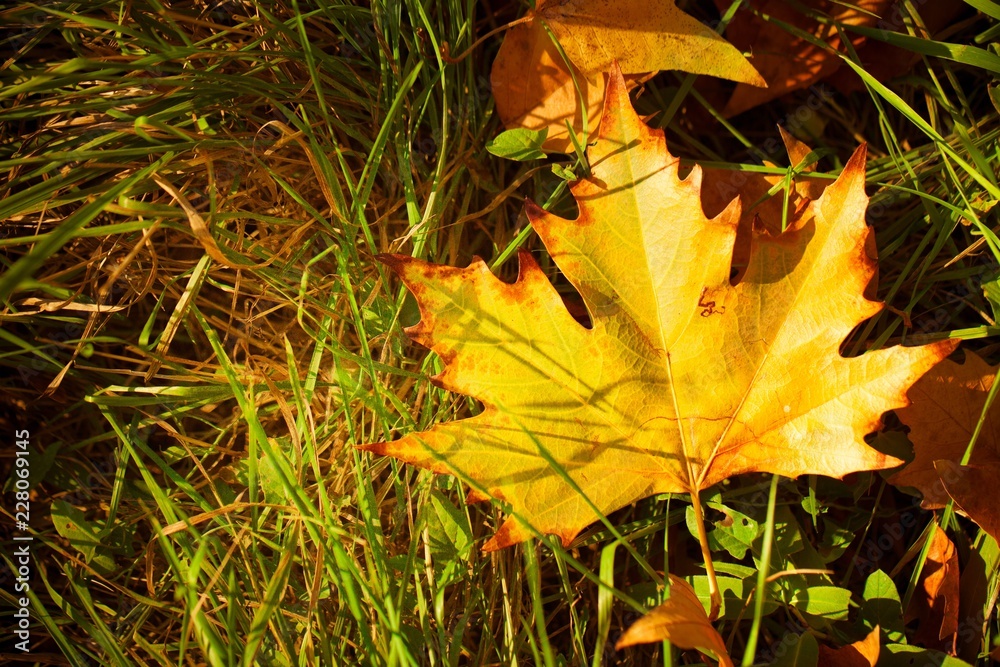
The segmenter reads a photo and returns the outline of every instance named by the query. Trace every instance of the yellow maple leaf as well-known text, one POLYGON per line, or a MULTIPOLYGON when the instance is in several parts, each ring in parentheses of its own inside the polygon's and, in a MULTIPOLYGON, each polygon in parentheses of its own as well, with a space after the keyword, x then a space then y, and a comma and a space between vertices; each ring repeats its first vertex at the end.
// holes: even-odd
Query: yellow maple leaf
POLYGON ((557 265, 583 297, 593 325, 588 330, 572 318, 546 276, 527 252, 520 254, 520 275, 513 285, 502 282, 478 259, 463 269, 432 264, 403 255, 383 256, 417 298, 423 320, 407 333, 440 355, 446 366, 434 383, 483 402, 482 414, 364 448, 439 472, 456 474, 478 487, 472 497, 504 499, 514 512, 483 548, 493 550, 526 540, 532 533, 522 520, 541 533, 558 535, 565 545, 599 516, 658 492, 696 493, 740 472, 765 471, 792 477, 808 473, 841 477, 853 471, 889 468, 901 462, 867 447, 862 438, 880 426, 882 413, 906 404, 905 390, 956 345, 951 340, 921 347, 894 347, 844 359, 838 351, 849 331, 884 307, 862 296, 876 268, 864 247, 871 232, 865 224, 864 149, 857 150, 840 177, 781 234, 755 233, 743 279, 733 286, 729 277, 740 207, 736 201, 712 220, 702 213, 699 168, 680 181, 677 160, 667 152, 662 132, 649 129, 633 111, 620 71, 612 72, 598 141, 588 152, 593 174, 571 186, 580 210, 577 220, 565 220, 528 203, 528 217, 557 265))
POLYGON ((523 22, 509 29, 493 65, 491 80, 499 114, 507 128, 549 129, 543 148, 550 151, 570 153, 573 149, 566 120, 578 134, 585 130, 580 98, 586 106, 589 131, 597 128, 605 85, 605 74, 616 61, 625 75, 641 75, 662 70, 675 70, 715 76, 757 86, 766 86, 763 79, 740 52, 711 29, 676 7, 674 0, 561 0, 539 0, 523 22), (544 26, 552 31, 570 62, 566 64, 544 26))

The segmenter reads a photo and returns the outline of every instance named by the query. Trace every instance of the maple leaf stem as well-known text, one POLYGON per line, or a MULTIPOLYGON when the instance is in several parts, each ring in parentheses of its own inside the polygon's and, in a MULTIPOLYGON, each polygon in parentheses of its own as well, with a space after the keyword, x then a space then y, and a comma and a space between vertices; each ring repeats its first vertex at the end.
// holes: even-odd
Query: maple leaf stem
POLYGON ((463 60, 483 42, 498 33, 509 29, 517 25, 531 21, 535 18, 534 14, 530 14, 498 27, 494 29, 482 36, 463 52, 459 55, 454 57, 450 55, 450 47, 446 41, 442 46, 441 55, 443 61, 450 64, 457 64, 463 60))
POLYGON ((699 491, 695 490, 691 492, 692 510, 694 514, 698 532, 699 541, 705 564, 709 587, 710 599, 709 622, 714 621, 718 618, 722 598, 716 575, 709 545, 703 510, 701 504, 699 491))

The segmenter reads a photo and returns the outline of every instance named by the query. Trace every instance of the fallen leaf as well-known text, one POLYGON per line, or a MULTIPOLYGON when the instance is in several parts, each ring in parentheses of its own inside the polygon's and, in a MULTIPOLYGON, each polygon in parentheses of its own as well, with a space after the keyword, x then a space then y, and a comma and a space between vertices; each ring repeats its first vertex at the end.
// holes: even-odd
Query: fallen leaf
POLYGON ((598 76, 608 72, 616 61, 623 74, 634 74, 664 70, 674 70, 714 76, 759 86, 765 85, 760 75, 741 53, 713 30, 676 7, 674 0, 539 0, 534 14, 548 24, 571 61, 587 76, 598 76))
POLYGON ((549 133, 543 147, 551 152, 571 152, 573 148, 566 122, 579 134, 584 130, 581 98, 585 104, 590 132, 598 127, 605 88, 605 74, 616 60, 624 75, 638 77, 668 69, 711 75, 757 85, 764 85, 763 80, 742 54, 714 31, 676 7, 673 0, 560 0, 539 0, 535 9, 528 12, 526 22, 513 26, 507 33, 492 67, 491 82, 499 116, 507 128, 520 127, 537 130, 547 128, 549 133), (567 65, 546 29, 547 24, 572 65, 567 65))
MULTIPOLYGON (((807 5, 816 14, 830 17, 831 23, 821 23, 802 11, 802 6, 787 0, 753 0, 744 4, 727 27, 726 38, 742 51, 751 51, 753 64, 767 83, 767 89, 741 83, 736 86, 723 111, 726 117, 733 116, 782 96, 792 91, 808 87, 836 71, 843 63, 836 52, 842 49, 842 43, 835 23, 871 26, 878 22, 878 17, 892 6, 894 0, 857 0, 847 3, 831 0, 814 0, 807 5), (828 45, 824 48, 793 34, 778 24, 774 20, 788 24, 828 45)), ((721 12, 730 6, 730 0, 715 0, 721 12)), ((851 43, 857 47, 864 43, 864 38, 854 35, 851 43)))
POLYGON ((825 667, 875 667, 878 661, 880 653, 880 629, 878 625, 863 639, 846 646, 834 649, 821 645, 819 649, 820 663, 825 667))
POLYGON ((953 543, 939 526, 935 526, 935 530, 927 557, 922 570, 919 583, 904 617, 907 623, 915 619, 919 622, 913 641, 928 648, 942 649, 954 654, 954 644, 958 627, 959 593, 960 581, 958 555, 953 543))
POLYGON ((621 73, 613 72, 598 140, 588 153, 593 174, 571 186, 580 210, 578 220, 565 220, 527 202, 528 217, 555 262, 584 299, 593 328, 576 323, 541 269, 526 251, 519 255, 520 273, 515 284, 502 283, 479 258, 465 269, 436 265, 402 255, 381 256, 416 296, 423 320, 406 332, 441 356, 446 368, 432 380, 443 388, 476 398, 485 406, 480 415, 363 448, 442 473, 456 474, 474 487, 474 497, 506 500, 513 512, 483 548, 490 551, 521 542, 537 532, 559 535, 565 545, 597 517, 658 492, 694 493, 743 472, 770 472, 792 477, 810 473, 841 477, 854 471, 890 468, 900 462, 865 445, 864 436, 880 427, 882 413, 905 404, 905 389, 955 347, 956 341, 872 351, 855 358, 843 358, 838 350, 849 332, 884 307, 861 295, 876 269, 864 249, 871 232, 865 223, 864 148, 858 149, 841 174, 783 235, 755 234, 744 279, 734 286, 729 279, 739 211, 737 202, 711 220, 700 210, 700 168, 681 182, 676 159, 667 152, 663 134, 644 125, 632 109, 621 73))
MULTIPOLYGON (((928 510, 944 507, 950 498, 934 464, 936 460, 961 461, 978 422, 997 371, 974 352, 965 351, 965 362, 961 364, 948 360, 944 361, 913 385, 908 394, 912 405, 895 411, 901 422, 910 428, 909 437, 914 446, 915 459, 888 479, 891 484, 918 489, 923 497, 922 506, 928 510)), ((969 464, 975 466, 990 466, 1000 463, 1000 414, 997 410, 998 401, 990 411, 979 435, 969 464)))
POLYGON ((491 83, 498 113, 505 127, 548 131, 547 136, 541 146, 548 152, 572 152, 573 146, 566 123, 570 123, 576 133, 583 134, 585 127, 580 98, 585 101, 587 117, 586 129, 591 133, 598 127, 605 90, 605 79, 603 73, 588 78, 565 62, 540 22, 531 21, 513 27, 508 31, 492 68, 491 83))
POLYGON ((618 650, 634 645, 668 640, 681 649, 696 649, 700 651, 711 651, 718 660, 720 667, 732 667, 733 663, 727 651, 722 637, 710 622, 705 609, 692 587, 685 580, 669 574, 670 583, 669 598, 633 624, 622 636, 615 646, 618 650))
POLYGON ((520 161, 543 159, 547 156, 541 149, 547 134, 547 130, 531 130, 523 128, 516 128, 501 133, 487 143, 486 148, 489 153, 503 158, 520 161))
POLYGON ((952 497, 962 512, 974 521, 985 531, 995 539, 1000 540, 1000 505, 994 492, 984 493, 984 489, 994 489, 1000 478, 1000 462, 995 462, 972 466, 961 466, 951 460, 936 460, 934 465, 947 493, 952 497))

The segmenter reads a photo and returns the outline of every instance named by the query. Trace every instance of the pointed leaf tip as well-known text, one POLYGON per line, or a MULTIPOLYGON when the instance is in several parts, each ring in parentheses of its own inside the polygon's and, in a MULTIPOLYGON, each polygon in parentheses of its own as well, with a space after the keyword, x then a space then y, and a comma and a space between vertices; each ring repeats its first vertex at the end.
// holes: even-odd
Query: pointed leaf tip
POLYGON ((867 203, 867 196, 864 191, 866 180, 867 143, 862 143, 855 150, 844 167, 840 175, 834 183, 828 188, 827 192, 831 191, 835 193, 831 198, 835 201, 848 197, 851 193, 858 192, 864 197, 864 202, 867 203))
POLYGON ((992 493, 984 493, 984 489, 994 488, 1000 479, 1000 461, 993 461, 971 466, 963 466, 953 460, 936 460, 933 465, 946 491, 954 500, 963 513, 982 528, 987 533, 995 539, 1000 540, 1000 506, 992 493))
POLYGON ((866 637, 851 644, 837 648, 831 648, 823 645, 819 645, 819 663, 825 667, 875 667, 880 657, 880 626, 876 624, 866 637))
POLYGON ((482 551, 487 553, 499 550, 525 541, 531 537, 531 532, 524 527, 514 517, 508 517, 494 535, 483 544, 482 551))
POLYGON ((868 148, 867 142, 862 142, 855 150, 845 167, 845 171, 850 170, 859 172, 864 175, 865 171, 868 148))
POLYGON ((615 120, 614 112, 618 110, 629 115, 637 115, 631 105, 628 88, 621 70, 615 61, 608 74, 609 78, 607 86, 602 123, 615 120))

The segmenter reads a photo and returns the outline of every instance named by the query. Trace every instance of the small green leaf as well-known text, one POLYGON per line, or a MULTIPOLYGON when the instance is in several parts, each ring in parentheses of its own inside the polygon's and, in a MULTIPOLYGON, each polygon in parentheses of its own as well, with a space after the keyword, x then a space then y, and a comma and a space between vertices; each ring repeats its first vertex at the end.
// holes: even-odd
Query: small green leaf
POLYGON ((871 629, 877 625, 881 627, 882 635, 892 642, 905 642, 904 627, 901 601, 895 584, 887 574, 880 570, 876 570, 867 578, 863 592, 863 601, 861 609, 861 617, 866 628, 871 629))
POLYGON ((775 667, 818 667, 818 644, 814 636, 808 632, 801 635, 786 634, 772 650, 774 659, 771 664, 775 667))
POLYGON ((804 613, 830 620, 838 620, 846 618, 850 604, 851 594, 849 590, 833 586, 815 586, 797 591, 793 596, 791 604, 804 613))
POLYGON ((222 505, 227 505, 235 502, 238 495, 237 491, 229 484, 218 480, 213 483, 215 491, 218 495, 222 505))
POLYGON ((172 445, 159 452, 159 454, 163 461, 171 465, 178 462, 187 459, 190 455, 190 451, 178 445, 172 445))
POLYGON ((796 518, 787 506, 776 507, 775 518, 775 532, 772 559, 772 570, 775 566, 783 568, 788 557, 806 548, 802 538, 802 530, 796 518))
MULTIPOLYGON (((826 563, 814 547, 807 541, 803 539, 804 532, 788 505, 776 507, 775 516, 775 533, 770 568, 773 572, 798 569, 825 569, 826 563)), ((791 594, 814 585, 823 585, 830 582, 829 576, 822 574, 794 574, 778 578, 778 583, 783 590, 791 594)), ((760 567, 759 557, 762 543, 759 538, 754 544, 754 564, 760 567)))
POLYGON ((989 197, 984 191, 978 191, 969 202, 972 208, 981 214, 986 214, 993 210, 1000 201, 995 198, 989 197))
POLYGON ((65 501, 59 500, 54 500, 51 505, 51 513, 54 526, 59 534, 70 541, 71 546, 79 550, 84 549, 92 549, 100 544, 100 531, 92 524, 86 520, 82 512, 65 501))
MULTIPOLYGON (((718 576, 717 578, 722 598, 722 603, 719 619, 734 620, 747 613, 745 608, 749 605, 752 610, 751 597, 755 583, 754 579, 743 579, 726 576, 718 576)), ((707 575, 696 575, 687 579, 707 611, 710 607, 710 596, 708 579, 707 575)), ((775 592, 769 589, 763 612, 765 616, 770 614, 779 608, 775 592)))
POLYGON ((115 564, 109 549, 103 544, 104 532, 91 522, 87 521, 83 513, 75 507, 62 500, 54 500, 51 505, 51 515, 54 527, 58 533, 69 541, 71 547, 79 551, 86 561, 95 567, 98 571, 106 573, 113 571, 115 564))
POLYGON ((112 551, 134 557, 133 539, 135 532, 135 525, 116 520, 113 526, 108 530, 103 531, 106 536, 102 541, 104 546, 108 547, 112 551))
POLYGON ((279 474, 277 468, 268 457, 262 456, 259 460, 257 469, 259 484, 266 503, 279 505, 288 503, 288 499, 286 494, 279 474))
MULTIPOLYGON (((732 577, 718 576, 717 581, 722 597, 722 606, 719 613, 719 619, 731 619, 736 617, 743 605, 743 592, 744 584, 743 580, 732 577)), ((705 575, 696 575, 687 579, 694 590, 696 595, 707 611, 710 606, 709 578, 705 575)))
POLYGON ((407 570, 408 562, 408 554, 404 553, 388 557, 387 560, 393 571, 398 572, 404 572, 407 570))
POLYGON ((556 163, 551 165, 551 169, 552 173, 561 179, 568 182, 573 182, 579 180, 574 171, 560 164, 556 163))
POLYGON ((756 577, 757 569, 752 567, 738 564, 721 562, 715 563, 715 569, 717 573, 726 574, 741 579, 745 579, 751 577, 756 577))
POLYGON ((541 147, 547 137, 548 129, 534 130, 523 128, 515 128, 501 133, 487 144, 487 150, 492 154, 503 158, 520 161, 525 161, 545 158, 546 154, 542 151, 541 147))
POLYGON ((429 544, 432 555, 444 562, 467 561, 471 554, 473 539, 467 516, 441 493, 435 490, 431 495, 430 501, 425 507, 425 519, 429 536, 429 544))
MULTIPOLYGON (((708 534, 709 547, 714 551, 726 550, 733 558, 739 560, 744 558, 754 541, 763 531, 758 522, 743 514, 717 503, 707 502, 708 507, 722 512, 725 516, 722 520, 713 522, 714 527, 708 534)), ((697 538, 697 526, 692 508, 688 506, 685 518, 688 528, 692 535, 697 538)))
POLYGON ((718 509, 727 516, 723 521, 716 522, 714 533, 719 543, 736 559, 743 559, 757 537, 763 533, 763 529, 757 521, 746 515, 732 509, 719 506, 718 509))
POLYGON ((820 555, 824 562, 829 563, 841 557, 856 537, 856 532, 848 527, 841 526, 828 519, 824 519, 824 526, 823 537, 818 549, 820 555))
POLYGON ((815 519, 822 513, 826 513, 826 508, 814 497, 807 497, 802 498, 801 504, 802 508, 815 519))
POLYGON ((879 662, 879 667, 912 667, 916 665, 932 665, 936 667, 971 667, 968 663, 939 651, 901 644, 890 644, 883 647, 879 662))

